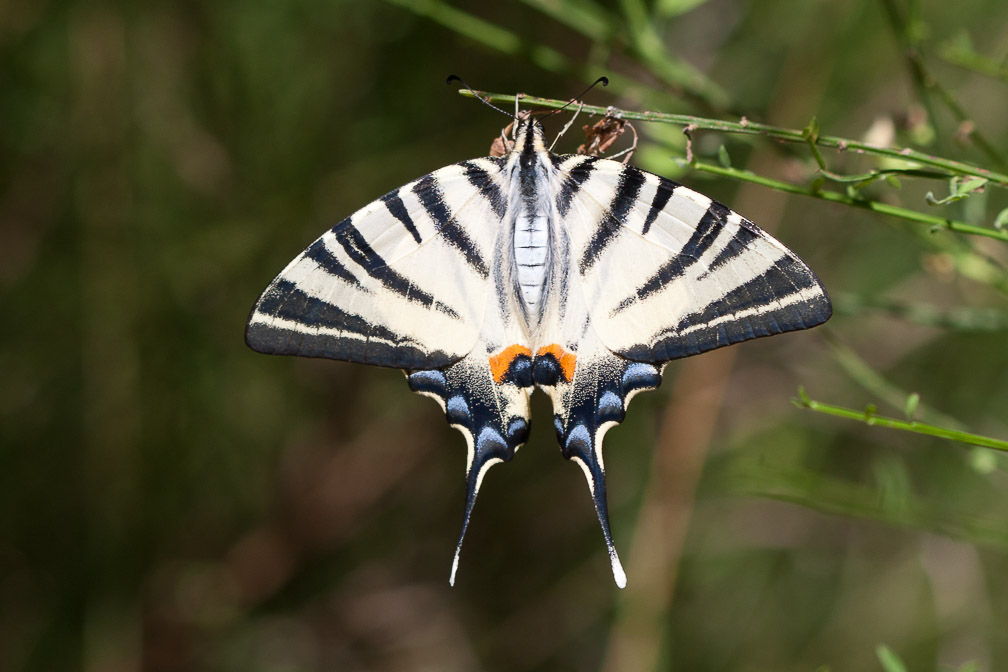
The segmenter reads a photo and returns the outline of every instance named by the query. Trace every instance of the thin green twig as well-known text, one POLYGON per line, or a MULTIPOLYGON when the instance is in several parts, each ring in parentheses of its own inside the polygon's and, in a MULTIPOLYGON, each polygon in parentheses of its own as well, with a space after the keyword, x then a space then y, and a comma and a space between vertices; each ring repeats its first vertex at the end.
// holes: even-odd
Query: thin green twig
MULTIPOLYGON (((545 0, 524 0, 529 5, 587 37, 594 45, 609 48, 615 44, 629 46, 640 60, 667 86, 676 90, 710 110, 727 110, 731 106, 728 94, 711 79, 684 60, 667 53, 649 21, 627 26, 618 16, 608 13, 595 4, 586 2, 559 4, 545 0)), ((598 76, 597 69, 582 61, 570 59, 559 51, 535 42, 530 42, 520 34, 440 0, 385 0, 391 4, 407 9, 488 48, 515 58, 524 58, 546 71, 590 81, 598 76)), ((616 75, 609 75, 615 86, 618 82, 626 89, 636 83, 616 75)))
POLYGON ((523 56, 546 71, 563 74, 576 73, 584 74, 581 68, 573 63, 558 51, 540 44, 528 42, 516 33, 438 0, 387 0, 390 4, 394 4, 410 10, 483 45, 511 56, 523 56))
POLYGON ((868 311, 877 311, 915 324, 964 332, 988 332, 1008 330, 1008 312, 996 309, 969 307, 961 307, 945 310, 932 305, 917 303, 908 303, 877 296, 863 296, 847 293, 830 293, 835 313, 858 315, 868 311))
POLYGON ((957 275, 994 288, 1001 294, 1008 295, 1008 270, 995 258, 978 250, 969 239, 951 236, 936 236, 922 227, 914 227, 909 229, 925 247, 930 248, 935 255, 957 275))
POLYGON ((873 405, 861 411, 853 409, 827 404, 810 399, 803 388, 798 389, 799 398, 791 400, 796 406, 839 417, 863 422, 871 426, 879 426, 958 441, 964 443, 1008 452, 1008 442, 990 437, 932 425, 923 423, 878 415, 873 405))
POLYGON ((908 0, 907 13, 904 17, 896 5, 895 0, 881 0, 892 30, 902 44, 904 55, 920 100, 925 107, 932 124, 936 123, 937 117, 930 102, 929 92, 934 93, 960 124, 958 132, 970 138, 985 155, 999 167, 1005 167, 1004 157, 990 141, 976 127, 975 123, 959 102, 955 95, 941 84, 928 69, 921 54, 921 37, 923 33, 919 16, 919 4, 914 0, 908 0))
POLYGON ((556 21, 581 34, 595 43, 609 44, 613 40, 616 27, 608 11, 594 3, 586 0, 559 2, 548 0, 522 0, 525 4, 534 8, 556 21))
POLYGON ((727 92, 709 78, 701 71, 686 61, 670 54, 656 28, 655 18, 651 15, 651 11, 643 0, 621 0, 620 4, 626 21, 631 48, 636 56, 663 82, 681 88, 684 93, 705 104, 712 111, 726 111, 730 105, 730 98, 727 92))
MULTIPOLYGON (((982 168, 972 164, 934 156, 908 148, 882 147, 850 139, 826 135, 818 135, 814 142, 817 146, 911 162, 944 170, 950 174, 967 175, 986 178, 989 185, 1008 188, 1008 174, 982 168)), ((808 144, 807 132, 753 122, 744 118, 736 122, 679 114, 631 111, 613 108, 623 119, 666 123, 680 125, 689 130, 709 130, 748 135, 762 136, 781 141, 808 144)), ((523 105, 556 109, 565 106, 569 101, 530 96, 519 94, 523 105)), ((480 96, 494 103, 514 103, 516 95, 484 92, 475 92, 480 96)), ((585 105, 580 108, 584 114, 604 115, 608 109, 600 106, 585 105)), ((460 96, 473 97, 473 93, 460 89, 460 96)))
POLYGON ((913 405, 913 412, 909 415, 917 415, 958 431, 965 431, 965 427, 958 420, 920 402, 919 395, 905 391, 886 378, 876 369, 862 359, 855 350, 847 346, 827 330, 825 334, 835 360, 848 376, 871 395, 894 407, 913 405))
POLYGON ((1000 230, 979 226, 956 220, 945 218, 860 197, 853 197, 847 193, 801 186, 759 175, 749 171, 694 160, 690 165, 697 170, 708 173, 763 185, 783 192, 798 194, 868 210, 914 222, 930 225, 935 230, 943 229, 959 233, 982 236, 1008 242, 1008 230, 1000 230))
POLYGON ((939 49, 939 56, 949 63, 984 75, 1008 81, 1008 58, 999 61, 977 53, 967 38, 962 37, 943 44, 939 49))

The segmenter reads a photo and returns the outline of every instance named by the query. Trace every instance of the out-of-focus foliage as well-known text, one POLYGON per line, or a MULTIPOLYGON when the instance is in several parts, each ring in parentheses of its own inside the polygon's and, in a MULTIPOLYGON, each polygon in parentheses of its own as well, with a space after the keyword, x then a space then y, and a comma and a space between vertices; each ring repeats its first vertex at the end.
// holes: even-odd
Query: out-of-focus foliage
MULTIPOLYGON (((558 457, 546 400, 535 398, 533 439, 514 462, 489 473, 453 589, 446 582, 462 509, 464 444, 432 403, 408 392, 400 373, 331 362, 264 357, 241 342, 246 313, 268 280, 321 231, 378 195, 442 165, 485 153, 506 120, 442 84, 454 72, 479 88, 566 97, 603 73, 614 83, 590 102, 803 127, 815 116, 822 133, 914 148, 1004 172, 1008 145, 1003 72, 1008 6, 1000 0, 956 4, 905 0, 595 1, 189 2, 114 3, 6 0, 0 14, 0 670, 772 670, 973 669, 1008 668, 1008 471, 1000 453, 809 413, 788 403, 800 384, 815 399, 1006 439, 1008 433, 1006 245, 683 169, 684 139, 678 129, 640 124, 639 165, 698 187, 775 233, 814 267, 836 299, 837 315, 826 328, 749 343, 670 365, 663 390, 636 399, 625 424, 607 436, 610 506, 630 586, 615 590, 581 471, 558 457)), ((806 148, 701 131, 691 145, 698 157, 797 184, 813 184, 819 168, 806 148)), ((947 183, 903 175, 863 187, 867 198, 989 227, 1008 202, 998 186, 940 205, 947 183)), ((848 174, 902 166, 823 149, 831 171, 848 174)), ((573 131, 557 147, 570 152, 581 141, 573 131)))

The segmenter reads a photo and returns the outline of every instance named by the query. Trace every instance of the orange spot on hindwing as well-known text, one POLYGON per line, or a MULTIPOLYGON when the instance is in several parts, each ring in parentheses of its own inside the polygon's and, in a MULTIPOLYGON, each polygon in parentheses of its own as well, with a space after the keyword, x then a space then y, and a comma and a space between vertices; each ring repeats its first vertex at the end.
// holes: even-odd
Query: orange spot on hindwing
POLYGON ((492 375, 497 384, 502 384, 507 381, 508 374, 516 360, 520 358, 531 360, 531 350, 527 347, 517 344, 515 344, 507 347, 499 353, 490 357, 489 362, 492 375))
MULTIPOLYGON (((536 357, 537 363, 541 357, 546 361, 552 360, 559 368, 559 372, 564 382, 570 382, 573 377, 576 365, 576 354, 567 351, 561 346, 555 343, 543 347, 538 350, 536 357)), ((554 384, 557 380, 538 380, 537 378, 536 382, 544 384, 554 384)), ((548 367, 542 367, 537 364, 533 366, 535 370, 548 367)))

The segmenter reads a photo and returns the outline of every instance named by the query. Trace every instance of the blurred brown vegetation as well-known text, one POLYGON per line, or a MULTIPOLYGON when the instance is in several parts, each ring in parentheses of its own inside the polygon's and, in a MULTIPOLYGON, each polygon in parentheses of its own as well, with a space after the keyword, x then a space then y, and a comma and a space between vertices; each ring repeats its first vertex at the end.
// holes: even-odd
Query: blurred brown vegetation
MULTIPOLYGON (((724 201, 773 232, 811 264, 837 299, 838 314, 825 329, 754 342, 670 365, 663 390, 636 399, 626 422, 607 437, 610 507, 630 586, 616 590, 580 470, 558 457, 545 398, 535 398, 532 439, 513 463, 490 473, 474 515, 455 589, 446 584, 462 509, 464 445, 433 403, 409 393, 400 373, 339 363, 264 357, 246 349, 241 338, 248 310, 266 283, 318 233, 373 198, 437 167, 486 152, 503 119, 442 84, 455 71, 480 89, 568 97, 602 73, 614 78, 591 102, 757 120, 800 129, 815 114, 825 133, 905 145, 1003 170, 961 134, 962 125, 905 59, 909 43, 1001 155, 1008 154, 1007 82, 941 60, 938 45, 968 33, 980 54, 1005 54, 1008 8, 1001 0, 955 3, 860 0, 714 0, 690 3, 626 0, 615 10, 593 2, 255 2, 75 2, 6 0, 0 14, 0 670, 749 670, 880 669, 874 647, 885 641, 915 670, 950 669, 971 660, 985 670, 1008 669, 1008 480, 1002 456, 940 440, 870 428, 796 409, 788 401, 800 383, 821 400, 902 412, 843 357, 851 353, 896 390, 921 393, 921 419, 1006 438, 1008 399, 1004 244, 940 234, 866 212, 682 172, 680 130, 637 126, 649 140, 638 162, 724 201), (994 322, 928 325, 880 303, 988 313, 994 322), (693 65, 703 87, 675 86, 676 58, 693 65), (597 21, 577 26, 565 20, 588 7, 597 21), (519 37, 510 43, 487 25, 519 37)), ((796 182, 809 179, 809 160, 799 148, 703 133, 694 148, 711 156, 726 142, 735 165, 796 182)), ((1003 191, 992 189, 942 211, 987 222, 1007 203, 1003 191)), ((879 197, 923 210, 923 194, 944 184, 908 180, 879 197)))

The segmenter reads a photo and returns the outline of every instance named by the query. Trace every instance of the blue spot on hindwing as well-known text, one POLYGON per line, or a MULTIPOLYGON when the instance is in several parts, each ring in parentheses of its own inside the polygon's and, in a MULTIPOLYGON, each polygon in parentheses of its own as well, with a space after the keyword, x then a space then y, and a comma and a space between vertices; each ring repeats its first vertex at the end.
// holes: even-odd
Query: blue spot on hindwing
POLYGON ((415 392, 421 392, 432 393, 444 397, 446 390, 447 379, 444 373, 438 370, 422 370, 410 373, 407 379, 410 389, 415 392))
POLYGON ((621 422, 625 415, 622 399, 617 394, 610 390, 607 390, 598 401, 598 419, 603 422, 613 421, 617 422, 621 422))
POLYGON ((490 427, 484 427, 477 437, 475 446, 477 457, 477 461, 481 463, 492 457, 497 457, 508 460, 513 452, 509 450, 506 442, 497 430, 490 427))
POLYGON ((508 444, 514 448, 526 442, 528 438, 530 429, 529 424, 524 418, 515 418, 508 424, 507 434, 508 444))
POLYGON ((621 381, 621 386, 624 392, 641 389, 649 389, 658 387, 661 382, 661 376, 658 368, 650 364, 642 363, 630 363, 623 374, 621 381))
POLYGON ((468 426, 471 420, 471 416, 468 404, 465 398, 461 395, 455 395, 448 399, 445 404, 445 412, 447 420, 451 424, 456 424, 468 426))
POLYGON ((533 364, 532 375, 535 383, 544 386, 551 386, 556 384, 560 377, 561 372, 561 368, 555 357, 550 352, 536 357, 533 364))
POLYGON ((569 432, 564 443, 564 455, 569 458, 573 455, 582 456, 583 459, 591 454, 591 436, 586 426, 582 424, 576 424, 569 432))

